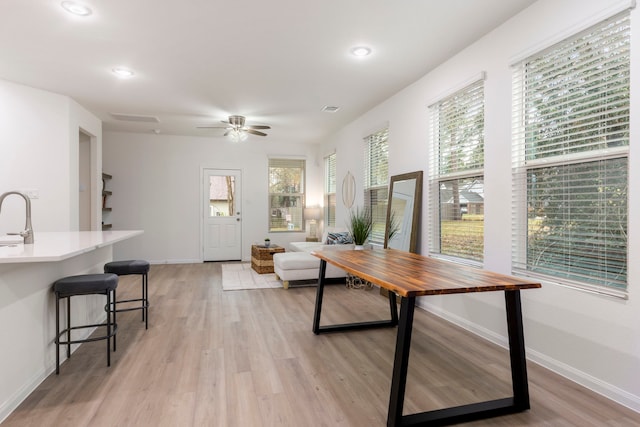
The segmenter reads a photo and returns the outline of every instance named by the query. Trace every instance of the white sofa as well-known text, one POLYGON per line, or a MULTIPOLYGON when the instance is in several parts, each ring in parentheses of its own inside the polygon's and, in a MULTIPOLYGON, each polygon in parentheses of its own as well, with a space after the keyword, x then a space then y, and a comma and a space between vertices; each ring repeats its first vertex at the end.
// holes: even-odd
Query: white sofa
MULTIPOLYGON (((278 278, 283 281, 283 288, 288 289, 290 281, 317 280, 319 276, 319 271, 320 259, 312 255, 310 252, 324 250, 353 250, 354 244, 326 244, 327 238, 329 232, 346 232, 346 230, 340 229, 330 229, 325 232, 321 242, 291 242, 289 245, 289 252, 279 253, 274 254, 273 258, 274 266, 274 271, 278 278)), ((328 263, 325 273, 325 278, 342 278, 346 276, 346 272, 343 270, 328 263)))

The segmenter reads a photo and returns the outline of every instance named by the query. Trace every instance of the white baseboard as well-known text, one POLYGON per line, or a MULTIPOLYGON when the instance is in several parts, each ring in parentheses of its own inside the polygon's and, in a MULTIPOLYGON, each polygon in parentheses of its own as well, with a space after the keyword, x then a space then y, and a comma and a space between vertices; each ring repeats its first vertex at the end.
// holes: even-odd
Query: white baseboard
POLYGON ((55 369, 55 366, 48 366, 37 371, 20 389, 16 390, 7 401, 3 402, 0 406, 0 424, 27 398, 55 369))
MULTIPOLYGON (((627 392, 613 385, 603 381, 546 355, 527 347, 526 352, 528 360, 554 372, 603 396, 632 410, 640 413, 640 397, 627 392)), ((493 343, 502 347, 508 350, 508 340, 506 336, 499 335, 492 331, 480 326, 450 312, 443 310, 439 307, 429 304, 422 299, 418 301, 417 305, 421 308, 434 314, 493 343)))
MULTIPOLYGON (((35 390, 47 377, 55 372, 55 350, 51 353, 51 357, 47 357, 45 361, 45 366, 37 371, 31 378, 6 401, 0 405, 0 424, 35 390)), ((84 339, 89 337, 97 328, 89 328, 79 331, 78 339, 84 339)), ((106 313, 101 313, 92 322, 98 324, 106 321, 106 313)), ((60 365, 67 359, 66 352, 62 346, 60 357, 60 365)), ((71 348, 72 355, 82 344, 73 344, 71 348)))
POLYGON ((172 264, 184 264, 201 263, 204 261, 201 259, 172 259, 170 260, 149 260, 149 263, 153 265, 172 264))

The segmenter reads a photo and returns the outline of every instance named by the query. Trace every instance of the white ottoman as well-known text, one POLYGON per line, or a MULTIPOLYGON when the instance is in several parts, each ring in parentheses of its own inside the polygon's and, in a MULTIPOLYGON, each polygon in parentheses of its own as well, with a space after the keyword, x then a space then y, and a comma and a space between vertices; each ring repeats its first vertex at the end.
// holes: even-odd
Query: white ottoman
MULTIPOLYGON (((288 289, 290 281, 318 279, 319 273, 320 259, 307 252, 285 252, 283 253, 277 253, 273 255, 274 271, 277 277, 283 281, 283 288, 288 289)), ((346 277, 346 272, 343 270, 328 263, 325 273, 325 278, 337 278, 346 277)))

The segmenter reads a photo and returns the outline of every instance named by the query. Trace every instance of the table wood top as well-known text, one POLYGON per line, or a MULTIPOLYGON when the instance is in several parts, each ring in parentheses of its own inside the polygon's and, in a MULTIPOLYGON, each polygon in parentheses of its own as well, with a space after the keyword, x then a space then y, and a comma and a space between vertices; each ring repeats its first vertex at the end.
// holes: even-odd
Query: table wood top
POLYGON ((375 249, 371 250, 335 251, 330 250, 311 252, 315 256, 382 287, 394 292, 402 297, 494 291, 529 289, 542 287, 539 282, 454 263, 394 249, 375 249))

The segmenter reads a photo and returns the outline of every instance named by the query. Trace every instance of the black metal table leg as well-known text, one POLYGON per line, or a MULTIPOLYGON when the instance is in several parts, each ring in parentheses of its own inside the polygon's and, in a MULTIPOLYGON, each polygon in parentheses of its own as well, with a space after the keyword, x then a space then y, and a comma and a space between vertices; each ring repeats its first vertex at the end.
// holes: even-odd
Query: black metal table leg
POLYGON ((313 327, 313 331, 316 335, 320 333, 320 321, 322 305, 326 266, 327 262, 321 258, 320 262, 319 275, 317 290, 315 307, 314 316, 313 327))
POLYGON ((398 323, 397 307, 395 301, 396 295, 390 291, 389 300, 391 315, 391 319, 389 320, 350 323, 346 324, 326 325, 320 326, 320 322, 322 306, 323 294, 325 284, 326 260, 321 259, 320 262, 319 276, 317 290, 315 307, 313 325, 313 330, 314 334, 349 331, 379 328, 386 327, 395 327, 398 323))
POLYGON ((389 303, 390 304, 391 322, 395 325, 399 324, 398 323, 398 317, 397 304, 396 295, 393 291, 388 291, 389 303))
POLYGON ((515 291, 505 291, 505 296, 507 319, 509 344, 514 402, 514 406, 521 411, 526 410, 530 408, 526 362, 523 325, 521 310, 520 290, 515 291))
POLYGON ((401 425, 407 374, 413 321, 415 306, 415 297, 410 297, 406 298, 401 298, 401 305, 400 316, 396 341, 396 345, 389 403, 387 426, 393 427, 401 425))
POLYGON ((505 291, 506 310, 512 378, 513 396, 505 398, 476 403, 407 415, 402 416, 405 389, 415 301, 411 301, 407 298, 402 299, 392 381, 387 426, 441 426, 455 424, 521 412, 530 408, 527 377, 525 348, 520 296, 520 291, 514 291, 505 291))

